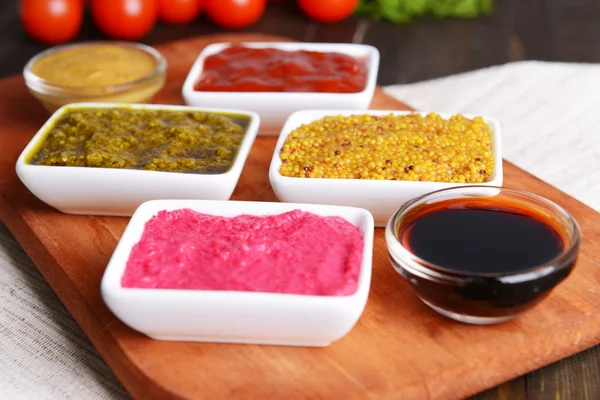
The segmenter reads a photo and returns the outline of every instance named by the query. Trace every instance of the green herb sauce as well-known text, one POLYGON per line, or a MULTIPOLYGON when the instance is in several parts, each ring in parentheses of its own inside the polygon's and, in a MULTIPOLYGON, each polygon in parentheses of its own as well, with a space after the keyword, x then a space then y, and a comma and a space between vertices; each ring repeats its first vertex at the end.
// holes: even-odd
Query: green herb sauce
POLYGON ((30 164, 53 166, 69 166, 132 169, 209 174, 219 174, 228 171, 233 163, 248 127, 250 120, 248 116, 174 110, 170 111, 124 108, 92 109, 78 108, 71 110, 67 110, 48 131, 45 138, 32 153, 29 159, 30 164))

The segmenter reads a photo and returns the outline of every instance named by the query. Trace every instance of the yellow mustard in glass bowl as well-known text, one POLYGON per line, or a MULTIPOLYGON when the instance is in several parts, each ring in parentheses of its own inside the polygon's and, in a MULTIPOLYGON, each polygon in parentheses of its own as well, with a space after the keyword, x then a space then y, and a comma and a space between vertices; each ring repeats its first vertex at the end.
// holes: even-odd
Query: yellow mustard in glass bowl
POLYGON ((149 103, 164 84, 167 64, 165 58, 156 49, 139 43, 99 41, 100 42, 87 42, 55 47, 40 53, 29 61, 24 70, 24 79, 29 90, 44 106, 48 111, 53 112, 64 105, 79 102, 140 103, 149 103))

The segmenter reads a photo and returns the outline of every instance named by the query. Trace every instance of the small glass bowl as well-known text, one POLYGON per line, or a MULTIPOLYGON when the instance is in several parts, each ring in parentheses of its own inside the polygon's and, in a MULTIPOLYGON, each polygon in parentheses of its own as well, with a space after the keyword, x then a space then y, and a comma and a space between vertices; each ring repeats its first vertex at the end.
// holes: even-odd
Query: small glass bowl
POLYGON ((91 41, 54 47, 40 53, 31 59, 26 65, 23 72, 25 82, 32 95, 39 100, 46 109, 52 113, 66 104, 84 102, 123 103, 149 103, 157 92, 163 87, 166 77, 167 62, 164 56, 152 47, 138 43, 111 41, 91 41), (156 65, 153 71, 143 77, 115 85, 95 86, 61 86, 55 85, 35 74, 32 69, 36 62, 48 56, 64 50, 80 47, 107 46, 119 46, 131 51, 143 52, 155 60, 156 65))
POLYGON ((461 322, 480 325, 500 323, 513 319, 519 314, 532 308, 541 301, 561 282, 570 274, 576 263, 581 241, 581 230, 574 218, 564 209, 551 201, 537 195, 520 190, 486 186, 471 186, 439 190, 414 199, 404 204, 390 219, 387 225, 385 234, 389 258, 394 269, 407 280, 417 295, 423 302, 442 315, 461 322), (525 270, 509 273, 474 273, 452 270, 428 262, 411 253, 399 240, 398 233, 406 219, 418 211, 439 202, 460 198, 485 198, 490 204, 509 203, 525 210, 531 210, 551 220, 562 230, 561 234, 565 239, 565 246, 563 252, 547 263, 525 270))

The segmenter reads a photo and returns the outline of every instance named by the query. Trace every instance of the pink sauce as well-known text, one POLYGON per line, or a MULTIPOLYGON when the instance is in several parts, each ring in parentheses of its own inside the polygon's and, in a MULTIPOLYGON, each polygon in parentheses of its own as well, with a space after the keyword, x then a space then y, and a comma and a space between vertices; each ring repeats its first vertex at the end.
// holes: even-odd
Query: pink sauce
POLYGON ((340 217, 323 217, 298 210, 271 216, 258 216, 242 215, 231 218, 208 215, 188 209, 162 211, 147 222, 141 239, 133 248, 122 281, 123 288, 157 288, 213 290, 253 291, 313 295, 350 295, 356 291, 362 258, 363 240, 360 229, 340 217))

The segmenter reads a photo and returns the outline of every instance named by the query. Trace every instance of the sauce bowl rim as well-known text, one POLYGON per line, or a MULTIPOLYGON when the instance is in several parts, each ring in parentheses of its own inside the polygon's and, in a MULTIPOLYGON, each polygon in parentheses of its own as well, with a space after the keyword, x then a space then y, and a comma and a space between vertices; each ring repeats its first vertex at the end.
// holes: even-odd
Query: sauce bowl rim
POLYGON ((32 90, 41 94, 60 96, 72 96, 91 97, 106 96, 126 91, 149 82, 166 74, 167 66, 167 60, 159 51, 152 47, 141 43, 126 41, 115 41, 99 40, 97 41, 88 41, 69 44, 52 47, 39 53, 30 59, 24 67, 23 74, 26 85, 32 90), (79 86, 62 86, 54 84, 47 80, 35 74, 32 69, 36 62, 52 54, 69 49, 80 47, 95 46, 107 46, 105 45, 121 47, 138 50, 152 57, 156 64, 154 69, 149 73, 139 78, 119 84, 93 87, 83 85, 79 86))
POLYGON ((192 97, 211 96, 225 98, 237 96, 252 98, 256 95, 260 98, 276 96, 276 98, 293 99, 298 97, 313 96, 326 97, 332 99, 343 97, 353 97, 372 96, 376 86, 380 60, 380 52, 376 47, 368 44, 356 43, 312 42, 282 41, 245 41, 239 42, 222 41, 209 44, 203 48, 190 68, 182 87, 182 95, 192 97), (207 58, 233 46, 240 46, 257 49, 265 49, 270 48, 287 51, 296 51, 303 50, 326 53, 337 52, 357 59, 361 58, 351 54, 350 49, 362 49, 366 53, 364 60, 367 70, 365 86, 361 91, 345 93, 331 92, 284 92, 262 91, 207 91, 194 89, 195 85, 204 71, 204 63, 207 58))
POLYGON ((229 200, 173 199, 153 199, 140 204, 130 219, 110 258, 103 276, 101 286, 103 291, 123 295, 147 297, 164 296, 181 296, 189 299, 193 297, 202 299, 208 296, 224 297, 235 296, 247 299, 256 298, 282 298, 340 302, 346 299, 356 299, 370 291, 372 275, 374 233, 373 218, 368 210, 357 207, 296 203, 229 200), (322 216, 338 216, 361 230, 363 244, 356 290, 347 295, 325 295, 288 293, 261 291, 203 289, 124 287, 121 281, 127 267, 127 262, 134 247, 141 239, 145 229, 145 224, 160 211, 169 211, 180 210, 185 208, 215 216, 228 216, 245 215, 260 216, 279 215, 296 209, 322 216), (360 219, 359 223, 354 223, 349 220, 351 214, 360 219), (269 211, 257 211, 269 208, 269 211))
POLYGON ((291 177, 283 175, 279 172, 282 162, 280 155, 280 150, 291 133, 304 124, 310 123, 326 117, 339 116, 348 117, 354 115, 384 116, 391 114, 398 116, 406 116, 412 114, 418 114, 424 117, 431 113, 435 113, 445 119, 449 118, 454 115, 460 115, 471 119, 479 116, 488 124, 492 131, 492 154, 494 158, 494 171, 489 180, 479 185, 492 188, 503 183, 503 167, 502 163, 503 155, 502 140, 500 123, 494 118, 480 114, 460 113, 456 114, 443 112, 429 111, 382 109, 357 110, 347 109, 309 109, 293 112, 287 119, 279 134, 277 143, 274 150, 269 167, 269 177, 271 181, 286 182, 291 184, 308 185, 320 184, 327 186, 331 184, 344 185, 371 185, 375 187, 411 186, 422 187, 429 187, 436 191, 442 189, 458 187, 470 187, 474 185, 467 183, 459 183, 431 181, 385 180, 360 179, 356 178, 307 178, 291 177))
POLYGON ((567 268, 570 261, 576 258, 581 244, 582 232, 578 223, 568 211, 556 203, 540 195, 520 189, 497 186, 469 185, 438 190, 424 194, 405 203, 392 215, 385 227, 385 238, 389 256, 398 264, 412 273, 430 279, 445 281, 469 281, 475 278, 486 279, 494 279, 508 284, 535 280, 559 270, 567 268), (478 272, 465 272, 444 267, 424 260, 403 246, 396 233, 402 219, 407 211, 421 202, 440 193, 451 192, 459 193, 479 189, 487 191, 492 190, 519 194, 528 199, 544 203, 551 208, 555 214, 559 214, 566 219, 572 230, 565 247, 558 255, 543 264, 514 272, 496 272, 492 273, 478 272))

